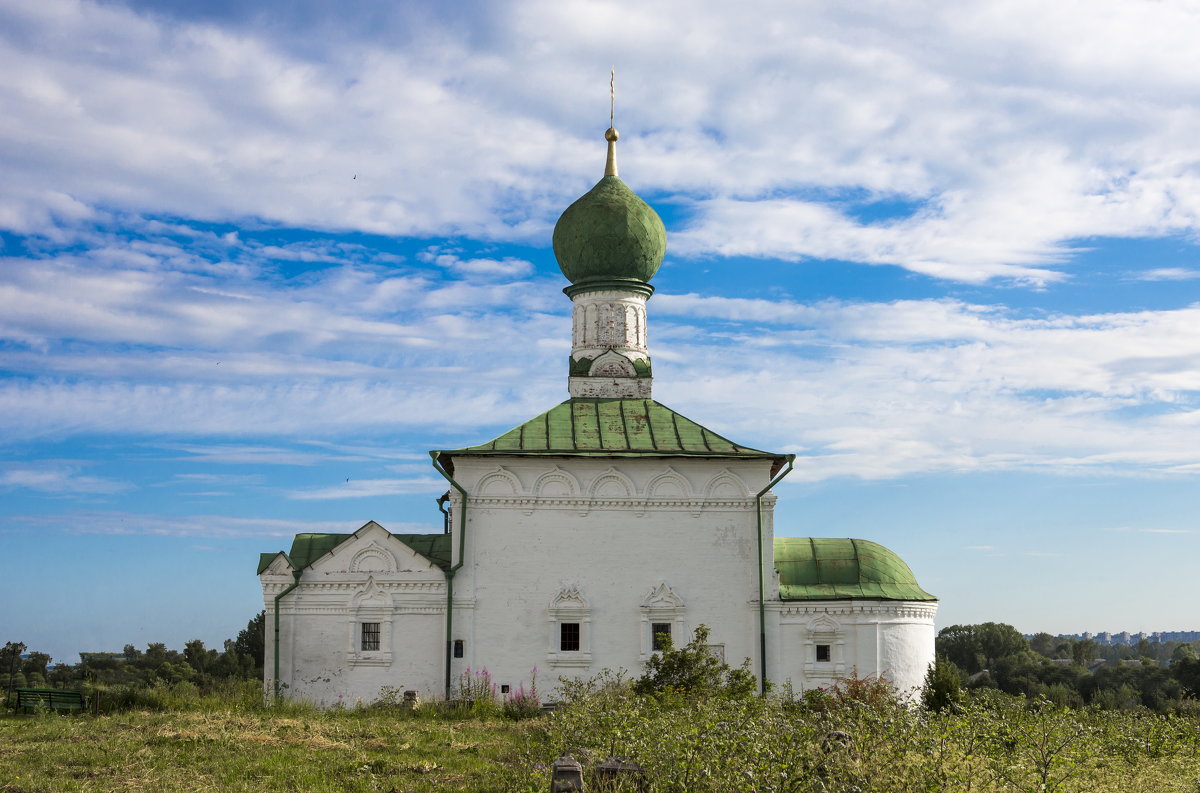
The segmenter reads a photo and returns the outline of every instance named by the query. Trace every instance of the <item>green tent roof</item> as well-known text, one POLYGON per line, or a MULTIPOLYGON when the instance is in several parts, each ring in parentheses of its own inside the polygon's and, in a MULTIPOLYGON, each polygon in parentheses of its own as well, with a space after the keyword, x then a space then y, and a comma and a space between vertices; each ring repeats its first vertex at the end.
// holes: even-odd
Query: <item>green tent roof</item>
POLYGON ((898 555, 881 545, 866 540, 833 538, 797 538, 783 537, 774 539, 775 566, 780 576, 780 596, 782 600, 802 600, 867 598, 891 600, 932 601, 938 600, 919 586, 910 568, 898 555))
MULTIPOLYGON (((291 550, 286 556, 294 570, 302 570, 341 544, 355 535, 336 533, 305 533, 295 535, 291 550)), ((451 546, 449 534, 390 534, 443 571, 451 565, 451 546)), ((260 554, 258 574, 263 572, 281 552, 260 554)))
POLYGON ((782 460, 787 456, 741 446, 713 432, 652 399, 572 398, 485 444, 454 450, 434 452, 438 455, 569 455, 621 457, 642 455, 758 458, 782 460))

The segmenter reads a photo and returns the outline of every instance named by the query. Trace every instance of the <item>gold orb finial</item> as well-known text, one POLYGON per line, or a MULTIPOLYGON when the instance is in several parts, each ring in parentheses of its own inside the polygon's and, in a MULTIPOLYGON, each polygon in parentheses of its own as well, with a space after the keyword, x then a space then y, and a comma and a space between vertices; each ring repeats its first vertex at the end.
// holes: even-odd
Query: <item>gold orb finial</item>
POLYGON ((614 142, 619 139, 619 132, 615 128, 611 127, 606 130, 604 136, 607 141, 614 142))

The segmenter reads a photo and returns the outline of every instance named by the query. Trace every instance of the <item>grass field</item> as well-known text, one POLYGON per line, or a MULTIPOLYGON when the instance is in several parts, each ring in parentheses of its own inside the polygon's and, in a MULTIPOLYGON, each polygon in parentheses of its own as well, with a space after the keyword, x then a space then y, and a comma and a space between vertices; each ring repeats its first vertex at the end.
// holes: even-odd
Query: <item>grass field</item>
POLYGON ((286 711, 242 712, 214 710, 152 713, 134 712, 100 716, 0 716, 0 790, 4 793, 61 793, 69 791, 221 791, 229 793, 244 791, 347 791, 376 793, 434 791, 496 791, 497 775, 505 773, 522 746, 527 724, 501 720, 405 718, 394 713, 286 711))
POLYGON ((0 793, 249 791, 411 793, 426 791, 478 793, 542 793, 549 790, 549 763, 569 751, 590 768, 612 755, 636 758, 648 771, 646 793, 1167 793, 1200 793, 1200 722, 1195 715, 1062 708, 1051 703, 990 693, 938 714, 882 697, 838 697, 811 691, 802 699, 638 697, 626 686, 604 686, 585 692, 554 714, 516 722, 494 715, 465 718, 436 705, 416 714, 394 708, 316 710, 302 706, 265 707, 256 699, 191 698, 184 705, 160 698, 158 710, 136 709, 98 715, 0 715, 0 793), (847 737, 830 742, 830 733, 847 737))

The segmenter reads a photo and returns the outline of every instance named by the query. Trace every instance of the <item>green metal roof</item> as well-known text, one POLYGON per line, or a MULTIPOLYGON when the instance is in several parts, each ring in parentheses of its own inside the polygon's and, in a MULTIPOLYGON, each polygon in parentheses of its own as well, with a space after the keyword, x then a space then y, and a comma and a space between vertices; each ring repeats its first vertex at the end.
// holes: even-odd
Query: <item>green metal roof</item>
POLYGON ((451 566, 451 535, 444 533, 437 534, 393 534, 394 537, 444 571, 451 566))
POLYGON ((801 538, 777 537, 774 541, 775 566, 780 576, 780 597, 784 600, 803 600, 865 598, 892 600, 933 601, 938 599, 921 589, 908 565, 895 553, 883 546, 866 540, 834 538, 801 538))
MULTIPOLYGON (((305 533, 295 535, 290 553, 286 554, 293 569, 302 570, 341 544, 356 535, 333 533, 305 533)), ((449 534, 438 534, 390 534, 395 538, 439 568, 445 570, 451 565, 451 538, 449 534)), ((258 574, 262 573, 281 552, 260 554, 258 574)))
POLYGON ((436 453, 440 455, 495 455, 674 456, 725 457, 783 459, 785 455, 744 447, 713 432, 652 399, 572 398, 485 444, 436 453))
POLYGON ((321 557, 354 535, 350 534, 318 533, 304 533, 295 535, 291 549, 288 555, 295 570, 304 569, 321 557))

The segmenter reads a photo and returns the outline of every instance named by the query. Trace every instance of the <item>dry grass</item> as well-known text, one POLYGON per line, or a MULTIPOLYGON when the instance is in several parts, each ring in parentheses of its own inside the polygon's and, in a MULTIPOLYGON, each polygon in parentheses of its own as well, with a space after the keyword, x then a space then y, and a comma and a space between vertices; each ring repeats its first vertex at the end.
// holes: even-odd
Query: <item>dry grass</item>
POLYGON ((108 716, 0 716, 0 790, 4 793, 41 793, 125 791, 369 791, 373 793, 417 793, 421 791, 489 791, 497 769, 511 761, 522 741, 526 726, 507 722, 424 720, 377 712, 310 713, 300 717, 262 712, 126 713, 108 716))

